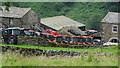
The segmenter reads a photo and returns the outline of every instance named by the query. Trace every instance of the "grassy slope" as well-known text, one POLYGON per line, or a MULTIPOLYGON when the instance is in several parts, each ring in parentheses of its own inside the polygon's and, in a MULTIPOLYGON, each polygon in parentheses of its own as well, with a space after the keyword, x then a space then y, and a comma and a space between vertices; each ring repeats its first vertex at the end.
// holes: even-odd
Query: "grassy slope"
POLYGON ((4 44, 0 44, 0 46, 11 46, 25 48, 31 48, 36 49, 49 50, 61 50, 74 51, 86 51, 91 52, 89 51, 96 52, 100 52, 102 50, 102 52, 117 52, 119 50, 115 49, 79 49, 68 48, 54 47, 47 47, 37 46, 23 45, 12 45, 4 44))
POLYGON ((3 54, 2 55, 2 65, 5 66, 117 66, 118 64, 118 57, 116 55, 108 56, 102 56, 92 55, 94 54, 89 55, 89 57, 84 57, 84 55, 81 59, 81 57, 66 57, 58 56, 54 57, 38 56, 23 56, 17 53, 11 52, 7 52, 3 54), (93 57, 90 57, 91 55, 93 57))

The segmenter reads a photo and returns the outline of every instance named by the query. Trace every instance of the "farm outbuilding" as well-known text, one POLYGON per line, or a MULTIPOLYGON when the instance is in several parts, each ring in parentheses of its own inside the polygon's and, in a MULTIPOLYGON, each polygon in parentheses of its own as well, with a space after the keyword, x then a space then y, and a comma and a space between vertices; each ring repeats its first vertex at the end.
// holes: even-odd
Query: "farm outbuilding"
POLYGON ((5 10, 6 7, 4 6, 0 6, 0 10, 1 8, 0 13, 0 21, 5 24, 9 27, 16 27, 31 28, 33 26, 37 26, 38 28, 40 24, 40 20, 38 19, 40 19, 38 14, 35 12, 30 8, 25 8, 13 7, 9 7, 9 11, 5 10))
POLYGON ((41 27, 48 29, 50 29, 54 31, 57 31, 63 28, 64 27, 73 26, 77 27, 82 30, 85 30, 85 25, 71 19, 65 16, 57 16, 53 17, 45 18, 41 19, 41 27))
POLYGON ((58 31, 57 30, 58 34, 60 34, 72 36, 77 36, 84 35, 88 35, 86 33, 77 27, 75 26, 67 26, 69 27, 64 27, 58 31))
POLYGON ((120 42, 120 27, 119 29, 120 25, 120 18, 119 20, 120 16, 119 18, 120 14, 120 13, 114 12, 108 12, 108 13, 101 22, 102 26, 102 41, 105 42, 113 42, 117 43, 115 42, 120 42))

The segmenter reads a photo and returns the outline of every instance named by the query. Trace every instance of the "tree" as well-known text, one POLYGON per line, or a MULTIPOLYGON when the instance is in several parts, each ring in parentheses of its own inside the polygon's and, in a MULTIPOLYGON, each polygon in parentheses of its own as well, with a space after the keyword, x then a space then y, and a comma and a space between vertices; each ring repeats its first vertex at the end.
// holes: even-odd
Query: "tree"
POLYGON ((75 2, 63 2, 64 5, 69 6, 73 6, 75 2))
POLYGON ((98 30, 102 29, 100 27, 100 23, 101 19, 99 15, 97 14, 95 14, 92 16, 91 17, 87 22, 87 25, 88 29, 98 30))
POLYGON ((9 7, 11 6, 11 2, 5 2, 1 5, 6 6, 5 10, 9 11, 9 7))
POLYGON ((20 7, 20 6, 19 2, 12 2, 11 4, 16 7, 20 7))

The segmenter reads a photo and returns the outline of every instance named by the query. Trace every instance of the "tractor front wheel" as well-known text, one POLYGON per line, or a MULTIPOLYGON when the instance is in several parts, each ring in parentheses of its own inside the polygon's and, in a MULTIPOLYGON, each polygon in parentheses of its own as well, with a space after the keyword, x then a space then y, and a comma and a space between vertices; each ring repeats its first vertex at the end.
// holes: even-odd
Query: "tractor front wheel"
POLYGON ((12 36, 8 39, 8 43, 11 44, 17 44, 17 38, 14 36, 12 36))

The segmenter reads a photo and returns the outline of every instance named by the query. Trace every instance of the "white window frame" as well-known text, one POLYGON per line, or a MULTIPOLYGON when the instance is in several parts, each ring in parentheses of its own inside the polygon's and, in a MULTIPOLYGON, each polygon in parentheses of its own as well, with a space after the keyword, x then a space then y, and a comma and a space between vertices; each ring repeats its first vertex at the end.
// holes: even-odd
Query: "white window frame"
POLYGON ((109 39, 108 42, 111 42, 112 39, 117 39, 120 44, 120 41, 118 37, 113 37, 109 39))
POLYGON ((10 18, 10 25, 13 25, 13 20, 14 19, 10 18))
POLYGON ((112 25, 112 33, 118 33, 118 25, 112 25), (117 29, 117 31, 114 31, 114 29, 117 29), (114 28, 115 27, 117 28, 114 28))

